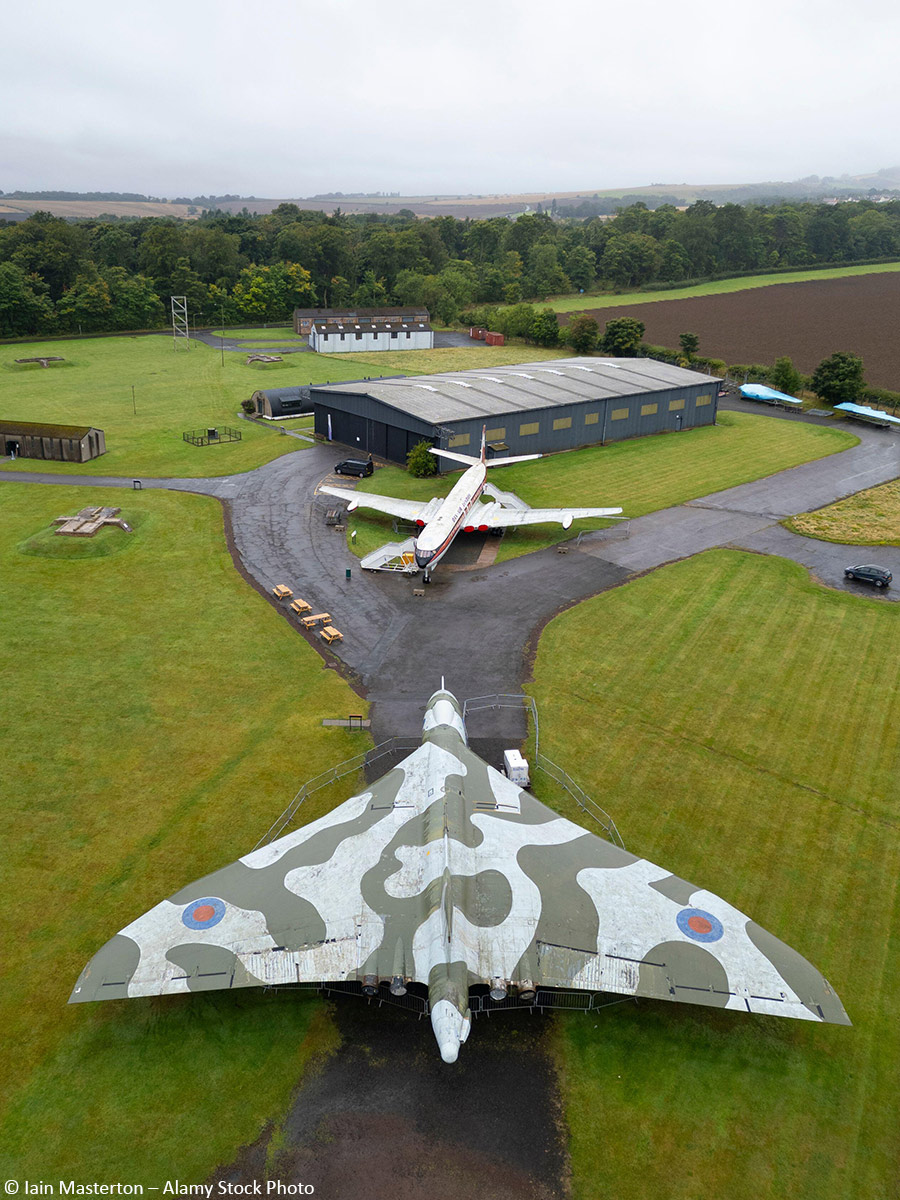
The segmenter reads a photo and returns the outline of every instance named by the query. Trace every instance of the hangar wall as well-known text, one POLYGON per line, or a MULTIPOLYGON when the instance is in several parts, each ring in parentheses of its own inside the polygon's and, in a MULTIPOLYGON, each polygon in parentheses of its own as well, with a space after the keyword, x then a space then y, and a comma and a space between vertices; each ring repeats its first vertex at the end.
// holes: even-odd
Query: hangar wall
POLYGON ((332 439, 359 450, 403 464, 409 449, 421 440, 477 456, 483 427, 487 425, 487 441, 506 445, 510 455, 556 451, 715 424, 718 379, 710 378, 707 382, 657 391, 509 412, 500 415, 451 420, 445 425, 432 424, 365 394, 311 388, 316 433, 327 439, 330 414, 332 439))
POLYGON ((496 417, 452 422, 453 434, 443 444, 464 453, 477 454, 483 425, 487 425, 487 442, 505 442, 511 455, 560 451, 602 442, 606 443, 664 432, 671 432, 715 423, 716 389, 714 380, 711 386, 600 400, 523 411, 496 417))
POLYGON ((330 389, 325 403, 311 389, 314 406, 314 428, 316 435, 374 455, 405 465, 408 452, 420 441, 425 440, 436 445, 440 443, 434 426, 364 395, 337 392, 330 389), (328 418, 330 414, 331 420, 331 434, 329 438, 328 418))

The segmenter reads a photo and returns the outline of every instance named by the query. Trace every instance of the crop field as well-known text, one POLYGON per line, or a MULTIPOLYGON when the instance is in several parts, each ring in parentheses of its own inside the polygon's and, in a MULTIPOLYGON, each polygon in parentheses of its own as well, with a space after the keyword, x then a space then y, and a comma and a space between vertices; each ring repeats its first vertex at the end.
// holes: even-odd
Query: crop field
POLYGON ((803 270, 736 277, 710 281, 688 287, 618 293, 566 295, 552 298, 547 302, 559 314, 581 312, 590 306, 591 312, 599 309, 726 294, 764 287, 811 281, 823 281, 860 275, 900 272, 900 262, 851 266, 813 270, 803 270))
POLYGON ((541 747, 613 815, 629 850, 727 899, 811 960, 835 986, 854 1024, 847 1028, 642 1001, 556 1021, 555 1038, 569 1129, 575 1200, 645 1200, 647 1196, 875 1200, 894 1195, 900 1164, 896 1119, 900 1072, 900 969, 892 949, 900 930, 900 776, 900 659, 889 651, 898 632, 898 607, 833 591, 813 583, 803 569, 784 560, 717 550, 654 573, 571 609, 549 624, 540 641, 531 690, 540 704, 541 747))
MULTIPOLYGON (((364 711, 359 698, 236 572, 226 546, 220 505, 207 498, 158 491, 134 493, 4 483, 0 489, 0 606, 9 615, 0 649, 4 686, 0 699, 5 789, 0 815, 5 901, 2 919, 0 1144, 9 1174, 32 1179, 85 1175, 105 1179, 205 1178, 279 1115, 303 1070, 335 1044, 326 1008, 315 999, 251 989, 236 993, 65 1006, 82 966, 118 929, 175 890, 249 851, 306 779, 371 745, 366 733, 321 727, 322 718, 364 711), (92 541, 54 538, 51 556, 45 534, 53 518, 88 502, 120 504, 135 533, 106 528, 92 541)), ((355 779, 311 796, 303 816, 312 819, 351 793, 355 779)))
MULTIPOLYGON (((565 504, 596 507, 623 506, 625 517, 635 517, 752 480, 848 448, 859 441, 853 435, 831 427, 772 420, 764 416, 721 411, 716 425, 676 435, 660 435, 552 455, 533 463, 514 465, 489 472, 490 481, 503 490, 513 490, 532 507, 561 507, 565 504)), ((416 480, 400 467, 390 466, 361 481, 357 490, 420 500, 447 493, 459 477, 457 473, 416 480)), ((577 521, 567 533, 557 524, 507 531, 501 540, 497 558, 500 562, 577 536, 580 531, 606 527, 608 521, 577 521)), ((361 557, 388 541, 396 541, 390 516, 357 510, 348 523, 348 543, 352 551, 361 557)))
POLYGON ((690 331, 700 335, 700 353, 732 363, 772 363, 778 356, 789 355, 800 371, 810 374, 821 360, 840 349, 863 357, 868 384, 900 391, 900 343, 894 334, 900 305, 900 272, 891 271, 744 290, 727 294, 603 308, 591 311, 602 329, 607 321, 626 316, 642 321, 646 326, 645 342, 677 348, 680 333, 690 331))

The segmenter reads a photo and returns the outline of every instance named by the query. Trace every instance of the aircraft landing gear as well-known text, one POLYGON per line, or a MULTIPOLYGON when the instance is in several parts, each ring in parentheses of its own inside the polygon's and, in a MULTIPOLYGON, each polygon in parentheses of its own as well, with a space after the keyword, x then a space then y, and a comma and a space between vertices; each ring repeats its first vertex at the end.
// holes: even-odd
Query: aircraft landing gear
POLYGON ((431 581, 429 572, 426 570, 423 576, 423 584, 430 584, 431 581))

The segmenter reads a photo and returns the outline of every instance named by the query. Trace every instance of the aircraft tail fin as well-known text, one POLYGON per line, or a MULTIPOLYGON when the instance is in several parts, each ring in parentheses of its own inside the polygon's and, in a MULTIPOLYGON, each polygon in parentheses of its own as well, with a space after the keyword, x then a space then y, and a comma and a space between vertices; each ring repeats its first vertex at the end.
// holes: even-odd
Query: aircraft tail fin
POLYGON ((480 459, 482 463, 486 463, 486 425, 483 425, 482 432, 481 446, 480 459))

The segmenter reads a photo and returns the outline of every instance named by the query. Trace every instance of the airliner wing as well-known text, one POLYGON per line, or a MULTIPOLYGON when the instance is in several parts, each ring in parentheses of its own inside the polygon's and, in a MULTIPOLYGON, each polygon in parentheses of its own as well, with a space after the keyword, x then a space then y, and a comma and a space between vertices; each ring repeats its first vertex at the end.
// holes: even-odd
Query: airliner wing
POLYGON ((618 518, 622 512, 621 507, 599 508, 576 507, 565 509, 541 508, 532 508, 521 510, 493 504, 482 506, 481 510, 475 509, 472 516, 477 515, 477 524, 493 528, 531 525, 545 523, 559 523, 567 530, 574 520, 590 518, 618 518))
POLYGON ((365 492, 329 486, 321 486, 319 491, 348 501, 351 512, 357 508, 369 508, 411 521, 417 521, 429 506, 431 501, 412 501, 365 492))

